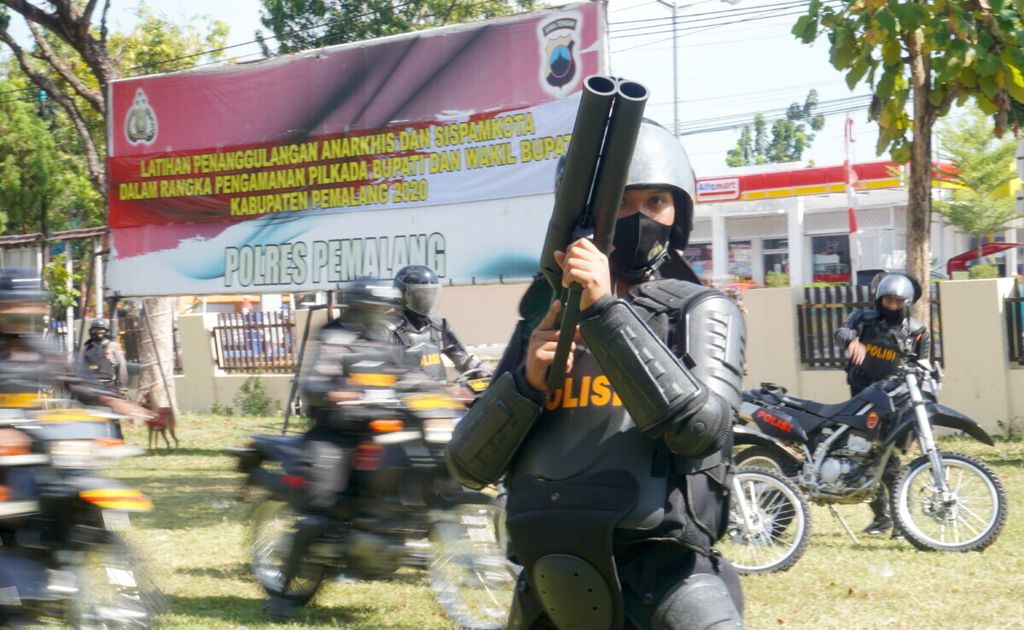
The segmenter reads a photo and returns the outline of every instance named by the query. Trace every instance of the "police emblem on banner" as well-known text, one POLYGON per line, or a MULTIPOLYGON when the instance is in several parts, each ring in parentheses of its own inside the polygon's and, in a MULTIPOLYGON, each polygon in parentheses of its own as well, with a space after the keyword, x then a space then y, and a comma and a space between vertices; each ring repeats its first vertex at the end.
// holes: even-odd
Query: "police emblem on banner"
POLYGON ((578 45, 581 20, 578 14, 560 14, 537 25, 541 56, 540 75, 542 88, 548 93, 557 97, 562 97, 572 92, 578 81, 579 56, 578 45))
POLYGON ((144 91, 140 88, 136 90, 134 101, 125 118, 125 136, 130 144, 151 144, 157 136, 158 128, 156 113, 150 105, 144 91))

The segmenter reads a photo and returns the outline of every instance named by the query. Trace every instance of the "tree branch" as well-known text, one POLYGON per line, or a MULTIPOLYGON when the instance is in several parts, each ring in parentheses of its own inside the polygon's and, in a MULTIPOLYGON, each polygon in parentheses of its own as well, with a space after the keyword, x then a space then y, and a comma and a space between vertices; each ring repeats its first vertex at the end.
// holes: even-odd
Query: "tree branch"
POLYGON ((104 97, 99 92, 88 87, 68 68, 54 52, 36 24, 28 21, 28 26, 38 46, 41 58, 52 67, 69 83, 76 93, 89 103, 98 113, 103 114, 105 110, 104 97))
POLYGON ((101 16, 100 29, 100 44, 105 48, 107 43, 108 29, 107 19, 110 6, 110 0, 105 0, 101 16))
POLYGON ((47 93, 50 98, 64 109, 72 123, 83 145, 90 181, 100 194, 105 195, 106 191, 106 178, 103 164, 84 118, 72 99, 63 94, 55 83, 45 75, 32 68, 24 51, 13 38, 6 29, 0 29, 0 39, 10 48, 18 62, 21 69, 32 82, 47 93))

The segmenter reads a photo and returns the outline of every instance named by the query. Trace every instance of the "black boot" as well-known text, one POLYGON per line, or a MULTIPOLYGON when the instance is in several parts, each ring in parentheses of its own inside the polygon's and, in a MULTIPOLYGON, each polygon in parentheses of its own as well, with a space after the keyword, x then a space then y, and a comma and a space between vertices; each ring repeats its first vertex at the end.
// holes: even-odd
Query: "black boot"
POLYGON ((281 592, 275 597, 271 597, 270 613, 272 617, 277 613, 286 612, 288 608, 294 607, 294 600, 288 596, 290 584, 299 573, 305 555, 310 545, 322 536, 328 529, 330 522, 329 518, 323 515, 315 514, 307 514, 298 521, 292 540, 292 544, 282 569, 281 592))
POLYGON ((875 496, 869 504, 874 515, 874 519, 863 531, 866 535, 877 536, 889 534, 893 527, 893 521, 889 512, 889 505, 886 492, 883 485, 880 484, 875 496))

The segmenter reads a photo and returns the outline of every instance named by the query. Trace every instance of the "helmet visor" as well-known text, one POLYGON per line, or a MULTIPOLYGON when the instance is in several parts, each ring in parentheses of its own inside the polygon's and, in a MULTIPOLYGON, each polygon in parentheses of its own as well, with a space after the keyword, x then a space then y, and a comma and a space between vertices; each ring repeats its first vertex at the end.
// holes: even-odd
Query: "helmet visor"
POLYGON ((438 304, 440 299, 441 285, 408 285, 405 289, 405 304, 406 308, 421 315, 427 316, 431 315, 438 304))

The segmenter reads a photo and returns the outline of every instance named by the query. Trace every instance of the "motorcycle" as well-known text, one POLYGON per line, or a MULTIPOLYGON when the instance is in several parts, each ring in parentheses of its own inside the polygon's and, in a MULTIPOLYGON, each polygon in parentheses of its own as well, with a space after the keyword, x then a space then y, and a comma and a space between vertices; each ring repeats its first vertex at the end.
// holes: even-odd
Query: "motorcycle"
POLYGON ((0 454, 0 499, 0 529, 0 624, 23 624, 54 617, 73 627, 149 628, 162 608, 161 596, 120 533, 130 526, 130 513, 148 512, 153 504, 143 493, 100 475, 100 466, 113 459, 142 453, 141 449, 125 445, 116 435, 113 414, 85 408, 39 410, 2 409, 1 425, 25 435, 24 443, 0 454))
MULTIPOLYGON (((734 433, 737 446, 748 445, 734 456, 738 464, 774 467, 793 479, 810 501, 829 506, 835 516, 835 504, 861 503, 875 495, 887 463, 897 450, 906 453, 916 440, 922 454, 902 469, 891 490, 891 511, 899 530, 914 547, 923 550, 959 552, 983 550, 997 539, 1007 519, 1007 501, 1002 481, 984 462, 965 454, 940 450, 934 438, 933 426, 956 429, 987 445, 993 445, 992 439, 972 418, 936 402, 941 374, 926 361, 918 361, 904 344, 898 344, 899 368, 894 376, 876 382, 845 402, 831 405, 789 396, 783 387, 769 383, 745 392, 734 433)), ((840 519, 848 534, 855 538, 850 528, 840 519)))
POLYGON ((283 591, 282 574, 296 522, 304 515, 305 487, 302 437, 256 435, 246 447, 228 449, 247 476, 246 486, 263 489, 264 495, 255 506, 252 529, 252 573, 268 595, 304 604, 313 598, 326 578, 342 574, 357 578, 383 579, 403 567, 426 568, 430 585, 440 606, 458 625, 468 628, 504 628, 517 574, 513 565, 505 558, 504 514, 499 497, 465 489, 451 478, 445 467, 443 450, 465 408, 446 387, 421 381, 410 384, 396 383, 392 389, 365 390, 359 398, 336 403, 351 416, 360 418, 368 430, 354 450, 352 475, 340 503, 330 513, 331 524, 322 538, 309 546, 298 574, 283 591))
POLYGON ((751 575, 785 571, 792 567, 804 553, 810 541, 811 531, 810 509, 797 486, 779 472, 767 469, 742 467, 733 474, 730 508, 727 533, 717 545, 741 575, 751 575))

